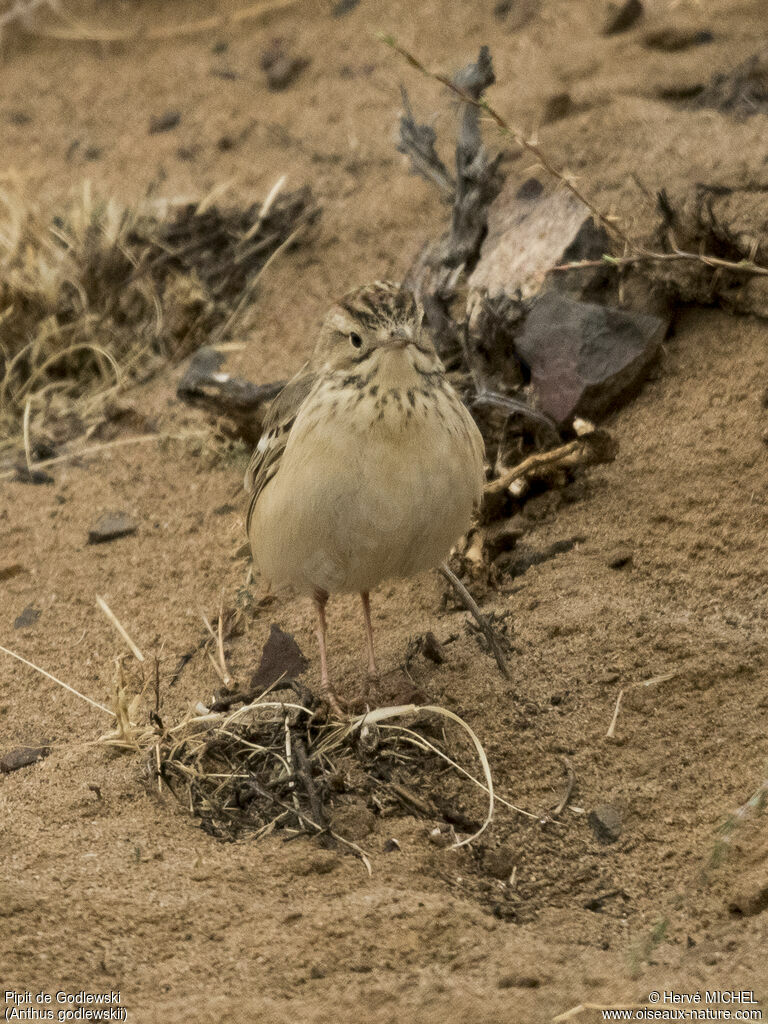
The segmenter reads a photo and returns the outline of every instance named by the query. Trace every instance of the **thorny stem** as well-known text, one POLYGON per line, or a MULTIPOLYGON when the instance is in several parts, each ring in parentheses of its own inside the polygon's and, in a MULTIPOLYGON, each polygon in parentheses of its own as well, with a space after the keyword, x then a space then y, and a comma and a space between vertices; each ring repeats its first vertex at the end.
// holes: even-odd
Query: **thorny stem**
POLYGON ((604 256, 602 260, 592 261, 581 261, 556 267, 559 271, 599 266, 606 262, 618 266, 627 265, 641 261, 670 261, 685 260, 698 262, 708 266, 755 275, 768 276, 768 269, 749 259, 730 261, 708 255, 684 251, 674 246, 672 253, 659 253, 649 249, 630 237, 613 216, 604 213, 574 184, 573 180, 556 167, 538 145, 527 139, 519 129, 511 125, 483 98, 476 98, 458 86, 447 76, 430 70, 417 58, 402 46, 390 35, 381 35, 382 41, 403 57, 411 66, 422 74, 442 84, 464 102, 484 111, 496 125, 502 134, 511 138, 524 149, 533 154, 544 169, 562 184, 587 207, 595 219, 605 227, 607 231, 623 243, 627 255, 620 257, 604 256))

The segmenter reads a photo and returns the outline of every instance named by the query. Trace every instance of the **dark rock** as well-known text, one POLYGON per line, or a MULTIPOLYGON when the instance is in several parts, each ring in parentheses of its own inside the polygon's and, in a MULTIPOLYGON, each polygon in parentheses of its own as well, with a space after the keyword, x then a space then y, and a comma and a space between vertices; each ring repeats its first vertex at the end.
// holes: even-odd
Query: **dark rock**
POLYGON ((270 628, 270 634, 263 649, 259 666, 251 680, 251 691, 255 694, 264 690, 280 679, 287 685, 303 673, 309 664, 292 635, 282 630, 277 624, 273 623, 270 628))
POLYGON ((544 190, 544 187, 538 178, 532 177, 525 180, 520 186, 515 194, 515 199, 526 200, 532 200, 538 198, 544 190))
POLYGON ((217 149, 221 152, 228 152, 235 148, 236 144, 236 140, 230 135, 223 135, 216 141, 217 149))
POLYGON ((631 548, 627 545, 618 545, 609 555, 606 560, 606 563, 609 568, 617 570, 631 565, 633 561, 633 553, 631 548))
POLYGON ((422 645, 422 653, 424 657, 436 664, 443 664, 446 658, 442 644, 438 641, 433 632, 429 631, 424 635, 422 645))
POLYGON ((99 516, 94 525, 88 532, 88 544, 94 544, 107 542, 136 533, 139 524, 128 514, 121 512, 106 512, 99 516))
POLYGON ((86 161, 90 161, 92 162, 101 159, 103 152, 102 147, 91 145, 84 150, 83 156, 86 161))
POLYGON ((714 34, 707 30, 701 30, 685 29, 669 26, 650 33, 645 36, 643 43, 647 48, 659 50, 666 52, 675 52, 710 43, 714 41, 714 34))
POLYGON ((44 758, 50 753, 50 747, 44 746, 24 746, 12 749, 0 757, 0 772, 5 773, 9 773, 35 763, 44 758))
POLYGON ((160 115, 151 117, 149 127, 149 134, 155 134, 167 132, 176 128, 179 124, 181 120, 181 113, 176 110, 169 110, 160 115))
POLYGON ((532 989, 540 987, 541 981, 538 977, 531 975, 527 975, 515 973, 510 973, 500 977, 498 981, 498 988, 503 989, 517 988, 532 989))
POLYGON ((229 42, 225 40, 219 40, 211 46, 211 53, 216 55, 220 55, 228 51, 229 46, 229 42))
POLYGON ((659 350, 666 331, 666 322, 660 318, 574 300, 550 291, 535 302, 516 345, 517 356, 530 368, 532 382, 538 395, 540 409, 562 425, 578 415, 594 420, 618 407, 638 388, 659 350))
POLYGON ((31 606, 27 606, 14 621, 14 628, 18 629, 32 626, 37 621, 42 611, 31 606))
POLYGON ((609 7, 609 14, 603 32, 606 36, 620 33, 628 30, 639 20, 643 13, 643 7, 642 0, 626 0, 621 6, 611 3, 609 7))
POLYGON ((383 852, 401 852, 401 848, 399 842, 394 838, 390 838, 386 840, 383 846, 383 852))
POLYGON ((519 858, 519 852, 509 846, 502 846, 497 849, 486 851, 483 858, 483 868, 488 875, 499 880, 508 881, 519 858))
POLYGON ((573 112, 574 108, 573 102, 569 93, 565 92, 561 92, 550 97, 546 102, 542 118, 542 123, 547 124, 563 119, 573 112))
POLYGON ((282 91, 292 84, 295 80, 311 63, 309 59, 289 54, 285 49, 284 40, 276 39, 262 53, 260 59, 260 66, 266 75, 268 88, 272 91, 282 91))
POLYGON ((588 821, 598 841, 606 844, 616 842, 620 836, 622 828, 622 821, 620 812, 616 807, 610 804, 601 804, 589 813, 588 821))
POLYGON ((494 7, 493 12, 497 19, 504 22, 507 29, 511 31, 518 31, 527 25, 538 13, 541 7, 542 0, 498 0, 494 7))
POLYGON ((237 80, 239 77, 238 73, 231 69, 227 68, 212 68, 210 72, 211 76, 219 78, 223 80, 232 81, 237 80))
POLYGON ((230 503, 226 503, 213 509, 213 513, 216 515, 226 515, 236 511, 236 506, 230 503))
POLYGON ((0 567, 0 582, 3 582, 13 578, 16 576, 28 571, 24 566, 19 563, 13 563, 0 567))
POLYGON ((339 0, 334 5, 332 9, 332 15, 337 18, 341 17, 349 13, 359 5, 360 0, 339 0))
POLYGON ((214 348, 204 346, 199 349, 191 359, 177 386, 177 397, 184 402, 209 410, 219 418, 223 416, 232 421, 235 431, 246 443, 257 444, 261 434, 264 408, 282 389, 284 382, 257 386, 246 380, 220 371, 226 357, 214 348))
POLYGON ((20 110, 13 110, 8 113, 8 120, 10 124, 21 127, 28 125, 32 122, 32 117, 24 111, 20 110))
POLYGON ((53 476, 44 471, 37 469, 30 470, 25 462, 20 462, 15 469, 14 481, 22 483, 27 483, 35 485, 53 484, 55 482, 53 476))

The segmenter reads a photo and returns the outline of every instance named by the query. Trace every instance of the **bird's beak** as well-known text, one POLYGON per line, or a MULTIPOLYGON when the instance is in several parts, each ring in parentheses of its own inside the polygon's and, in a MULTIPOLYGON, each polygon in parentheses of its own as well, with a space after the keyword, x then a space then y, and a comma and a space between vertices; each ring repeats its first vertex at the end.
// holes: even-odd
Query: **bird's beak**
POLYGON ((385 347, 396 349, 403 349, 413 342, 410 331, 403 327, 396 327, 391 331, 385 347))

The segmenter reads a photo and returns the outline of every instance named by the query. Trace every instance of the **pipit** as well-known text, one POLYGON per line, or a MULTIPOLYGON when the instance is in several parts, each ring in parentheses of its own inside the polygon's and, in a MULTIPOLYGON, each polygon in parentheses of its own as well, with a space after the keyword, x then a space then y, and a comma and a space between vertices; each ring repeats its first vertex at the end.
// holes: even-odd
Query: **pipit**
POLYGON ((407 577, 441 564, 458 538, 468 529, 482 493, 484 444, 473 419, 446 378, 444 368, 422 323, 423 311, 410 295, 391 283, 376 282, 347 294, 325 317, 312 358, 274 400, 244 479, 250 498, 247 528, 255 563, 270 585, 288 584, 314 598, 323 692, 334 713, 342 714, 335 689, 328 680, 325 605, 331 592, 360 592, 365 623, 369 675, 377 676, 369 598, 370 591, 386 579, 407 577))

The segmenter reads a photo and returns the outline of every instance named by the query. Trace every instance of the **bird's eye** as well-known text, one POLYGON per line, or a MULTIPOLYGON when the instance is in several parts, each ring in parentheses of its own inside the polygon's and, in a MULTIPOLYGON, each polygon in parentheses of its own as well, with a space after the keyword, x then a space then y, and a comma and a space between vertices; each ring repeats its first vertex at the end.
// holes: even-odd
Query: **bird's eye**
POLYGON ((354 332, 350 334, 350 341, 353 347, 357 349, 361 348, 363 344, 363 341, 360 335, 354 332))

